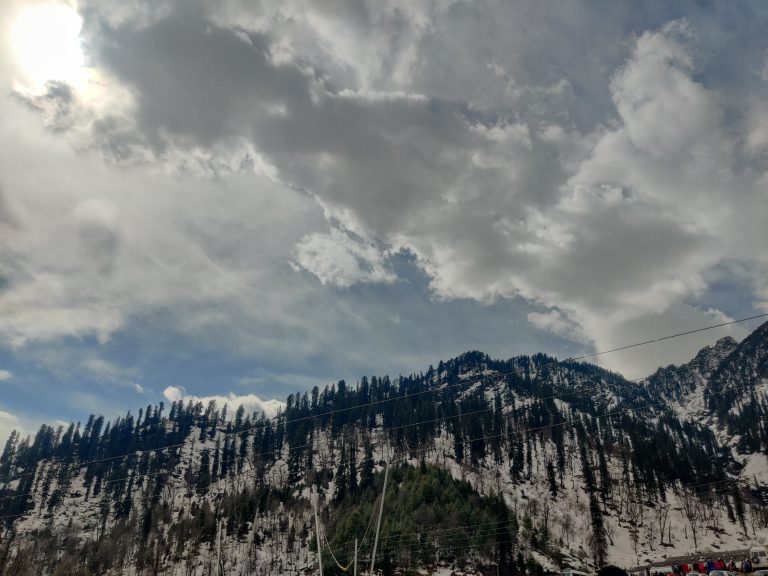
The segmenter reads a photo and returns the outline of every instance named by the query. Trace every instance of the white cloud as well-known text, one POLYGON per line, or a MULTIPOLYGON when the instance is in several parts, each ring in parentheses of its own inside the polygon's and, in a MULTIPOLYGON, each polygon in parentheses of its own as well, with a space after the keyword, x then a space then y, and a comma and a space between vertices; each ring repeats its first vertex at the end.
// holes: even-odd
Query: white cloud
POLYGON ((472 127, 473 130, 490 141, 497 143, 515 142, 521 145, 527 149, 532 149, 532 143, 529 129, 525 124, 515 123, 505 123, 488 126, 479 124, 472 127))
POLYGON ((15 415, 0 409, 0 442, 3 446, 10 433, 15 430, 24 436, 27 432, 20 419, 15 415))
POLYGON ((686 21, 674 21, 664 26, 661 31, 643 34, 638 40, 633 57, 617 74, 612 85, 613 98, 622 120, 624 129, 630 140, 638 149, 654 158, 669 161, 687 156, 695 150, 700 139, 707 139, 717 129, 722 117, 721 110, 706 89, 692 78, 695 71, 694 56, 691 46, 692 32, 686 21))
MULTIPOLYGON (((81 155, 34 127, 35 118, 4 101, 1 222, 14 221, 12 231, 0 230, 7 253, 0 257, 0 271, 11 280, 0 296, 1 337, 12 347, 69 336, 107 341, 137 318, 165 311, 174 330, 210 336, 211 330, 261 350, 284 351, 275 333, 301 342, 304 359, 322 347, 343 307, 318 306, 317 285, 288 269, 289 261, 331 287, 395 282, 390 256, 401 250, 415 256, 436 298, 488 301, 521 297, 550 311, 530 314, 530 322, 545 330, 609 348, 627 336, 675 331, 672 323, 697 327, 718 315, 688 304, 707 292, 706 272, 724 260, 739 257, 759 272, 749 288, 758 301, 768 294, 765 215, 758 209, 766 200, 764 93, 745 98, 749 127, 725 120, 740 117, 727 96, 742 89, 712 63, 720 37, 740 34, 690 7, 698 18, 670 22, 662 2, 640 23, 578 4, 550 8, 537 3, 492 3, 482 12, 454 2, 307 3, 302 1, 247 3, 231 0, 207 11, 185 10, 183 17, 164 19, 177 5, 149 6, 89 0, 84 31, 91 56, 113 92, 133 95, 119 106, 98 108, 55 90, 25 105, 53 110, 55 130, 77 134, 81 155), (117 171, 94 156, 94 150, 132 169, 117 171), (100 26, 99 15, 114 27, 100 26)), ((629 366, 639 369, 688 352, 672 345, 629 366)))
POLYGON ((13 375, 10 371, 4 370, 0 370, 0 381, 3 381, 8 380, 13 377, 13 375))
MULTIPOLYGON (((320 209, 312 199, 253 173, 237 174, 215 182, 190 175, 170 175, 143 165, 120 170, 91 153, 77 153, 66 140, 47 134, 34 115, 17 103, 3 99, 0 103, 3 117, 8 119, 0 133, 0 141, 8 153, 0 160, 1 211, 5 209, 18 221, 15 227, 0 227, 0 237, 6 250, 0 255, 0 279, 7 281, 0 292, 0 343, 16 348, 54 341, 62 337, 95 338, 104 343, 126 326, 159 310, 178 315, 179 324, 168 325, 188 335, 210 336, 210 327, 218 327, 233 340, 236 347, 271 346, 269 327, 282 322, 284 328, 303 324, 289 319, 313 291, 288 270, 292 246, 308 233, 325 226, 320 209), (189 306, 200 309, 193 316, 185 312, 189 306), (12 164, 26 169, 11 171, 12 164)), ((97 359, 88 359, 84 367, 98 376, 130 382, 137 376, 97 359)), ((325 315, 328 310, 315 310, 315 314, 325 315)))
POLYGON ((225 404, 229 406, 229 412, 230 416, 234 416, 234 409, 241 405, 245 408, 246 413, 259 412, 263 412, 266 416, 271 417, 279 413, 285 406, 284 402, 276 399, 264 400, 253 394, 237 395, 231 392, 227 396, 217 395, 201 396, 187 395, 185 389, 180 386, 168 386, 164 391, 164 396, 168 401, 201 402, 205 405, 214 400, 219 407, 223 407, 225 404))
POLYGON ((343 288, 359 283, 390 283, 395 281, 396 277, 388 268, 385 253, 372 243, 355 237, 349 233, 333 228, 329 234, 313 234, 304 237, 295 247, 295 258, 298 266, 314 274, 322 283, 343 288))
POLYGON ((169 386, 164 390, 163 394, 166 399, 173 402, 176 402, 183 399, 185 395, 185 389, 180 386, 169 386))
POLYGON ((544 313, 532 312, 527 315, 528 322, 541 329, 570 340, 589 344, 590 340, 583 332, 580 326, 562 314, 560 311, 554 309, 544 313))

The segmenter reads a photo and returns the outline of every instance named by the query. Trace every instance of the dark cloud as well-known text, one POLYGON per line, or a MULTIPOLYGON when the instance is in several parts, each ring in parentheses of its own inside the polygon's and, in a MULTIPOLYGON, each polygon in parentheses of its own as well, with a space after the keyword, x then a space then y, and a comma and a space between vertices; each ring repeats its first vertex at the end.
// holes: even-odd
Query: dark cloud
MULTIPOLYGON (((7 198, 24 229, 9 236, 14 255, 0 260, 13 283, 0 297, 4 341, 18 349, 71 336, 94 338, 102 348, 112 339, 154 343, 163 352, 183 342, 196 362, 212 350, 227 358, 260 357, 271 375, 286 371, 358 374, 368 366, 416 369, 436 356, 478 347, 501 353, 552 346, 567 351, 591 345, 600 348, 712 322, 732 313, 717 269, 726 261, 746 262, 753 272, 735 280, 756 308, 768 302, 765 215, 768 85, 765 10, 760 2, 706 4, 699 2, 570 2, 356 1, 164 2, 89 0, 82 3, 84 48, 95 79, 90 93, 59 84, 23 98, 60 134, 54 142, 30 128, 28 115, 4 127, 4 143, 23 133, 24 152, 1 161, 7 198), (717 294, 708 293, 717 275, 717 294)), ((638 371, 683 358, 704 342, 692 340, 640 357, 623 357, 611 366, 638 371)), ((140 363, 174 377, 155 357, 140 363)), ((205 379, 228 369, 212 359, 205 379)), ((190 394, 209 394, 200 384, 190 394)))
POLYGON ((142 23, 129 19, 110 24, 103 10, 90 12, 85 27, 94 59, 135 93, 137 141, 150 141, 154 154, 172 160, 179 150, 204 149, 216 156, 219 147, 247 141, 283 182, 305 189, 317 199, 333 227, 346 232, 307 236, 296 248, 300 265, 330 284, 392 280, 386 265, 386 249, 411 251, 432 281, 431 288, 438 297, 489 300, 517 295, 564 310, 578 324, 629 308, 639 315, 699 294, 705 284, 702 274, 731 248, 712 249, 713 232, 696 219, 728 181, 745 199, 755 197, 754 173, 735 183, 723 177, 740 157, 736 140, 724 124, 731 108, 719 96, 737 89, 718 49, 734 49, 739 33, 748 33, 751 59, 763 49, 751 16, 763 12, 751 3, 738 10, 703 8, 696 4, 651 3, 638 10, 629 3, 613 3, 602 11, 587 3, 553 7, 531 2, 479 6, 471 3, 421 4, 333 3, 320 7, 294 2, 282 5, 230 3, 221 8, 172 6, 164 13, 142 23), (717 175, 703 158, 711 155, 721 158, 717 175), (349 244, 346 233, 354 233, 363 244, 349 244), (636 299, 643 293, 653 295, 645 304, 636 299))
POLYGON ((289 110, 306 107, 309 97, 308 89, 310 78, 295 66, 273 66, 268 59, 266 38, 259 34, 225 30, 192 16, 183 14, 170 16, 141 29, 127 24, 114 29, 102 21, 98 35, 91 42, 97 60, 137 92, 139 128, 149 135, 156 146, 163 146, 163 133, 183 138, 192 138, 196 144, 209 145, 218 140, 249 134, 253 121, 271 107, 286 106, 289 110))

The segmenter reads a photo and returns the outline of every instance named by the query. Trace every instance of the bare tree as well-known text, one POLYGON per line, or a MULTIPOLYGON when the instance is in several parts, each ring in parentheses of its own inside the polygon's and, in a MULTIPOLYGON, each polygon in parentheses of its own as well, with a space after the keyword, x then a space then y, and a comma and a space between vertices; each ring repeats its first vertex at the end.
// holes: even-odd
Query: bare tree
POLYGON ((562 517, 561 522, 561 535, 565 542, 566 546, 570 546, 570 540, 573 535, 574 531, 574 525, 573 518, 570 514, 566 512, 562 517))
POLYGON ((698 530, 700 519, 700 503, 694 492, 684 487, 680 493, 681 513, 683 518, 687 523, 691 530, 694 541, 694 548, 698 551, 698 530))
POLYGON ((154 539, 153 546, 150 553, 149 562, 149 567, 153 576, 157 576, 162 573, 166 548, 164 539, 162 535, 158 534, 154 539))
POLYGON ((642 506, 636 502, 628 503, 627 516, 629 524, 629 533, 633 549, 637 559, 639 557, 640 543, 640 526, 642 522, 642 506))
POLYGON ((754 504, 750 504, 749 508, 750 512, 750 524, 754 535, 757 535, 757 528, 762 527, 768 527, 768 507, 758 506, 754 504))
POLYGON ((656 531, 656 524, 653 522, 647 522, 644 527, 646 537, 646 541, 649 547, 653 547, 655 543, 656 531))
POLYGON ((190 556, 186 558, 184 566, 184 576, 195 576, 197 569, 200 564, 196 557, 190 556))
POLYGON ((669 504, 661 502, 657 504, 655 511, 655 516, 659 531, 659 544, 663 545, 664 536, 665 530, 667 526, 669 513, 671 508, 669 504))

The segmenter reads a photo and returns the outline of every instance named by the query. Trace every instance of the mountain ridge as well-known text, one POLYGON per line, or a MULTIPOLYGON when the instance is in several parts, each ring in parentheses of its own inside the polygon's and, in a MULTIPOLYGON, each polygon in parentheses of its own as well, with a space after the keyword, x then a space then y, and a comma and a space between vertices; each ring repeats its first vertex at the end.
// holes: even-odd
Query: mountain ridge
POLYGON ((498 360, 473 350, 421 373, 397 377, 364 377, 352 387, 343 382, 288 396, 285 410, 273 420, 239 409, 228 419, 215 404, 173 402, 168 414, 162 404, 110 421, 92 415, 83 428, 73 423, 65 430, 43 425, 33 440, 10 437, 0 458, 0 515, 5 529, 0 541, 0 569, 54 574, 63 564, 81 565, 85 558, 100 558, 86 573, 137 574, 183 565, 186 574, 202 574, 222 558, 215 545, 220 539, 234 550, 223 563, 233 574, 303 573, 314 565, 309 492, 319 492, 322 522, 329 541, 340 546, 356 532, 361 509, 371 508, 387 460, 419 495, 436 483, 453 494, 442 473, 465 485, 454 493, 498 499, 508 543, 488 535, 464 550, 444 531, 479 522, 458 503, 441 517, 427 499, 402 494, 428 520, 418 544, 397 540, 397 535, 418 529, 404 520, 384 520, 384 560, 389 569, 424 567, 430 558, 456 568, 497 562, 507 574, 533 573, 566 565, 597 566, 607 561, 640 562, 660 546, 681 553, 708 546, 740 545, 768 537, 768 519, 762 499, 768 491, 768 432, 765 425, 768 401, 759 390, 768 348, 768 323, 738 344, 726 338, 701 350, 689 363, 659 369, 639 384, 592 364, 557 359, 541 354, 498 360), (42 566, 24 567, 25 558, 41 541, 50 542, 42 566), (109 553, 107 543, 123 542, 109 553))

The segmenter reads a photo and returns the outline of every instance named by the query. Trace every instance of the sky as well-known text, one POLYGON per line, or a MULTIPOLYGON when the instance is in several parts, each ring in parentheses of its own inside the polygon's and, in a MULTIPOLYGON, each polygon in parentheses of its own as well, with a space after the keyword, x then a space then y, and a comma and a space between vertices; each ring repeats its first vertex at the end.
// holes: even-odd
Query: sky
MULTIPOLYGON (((288 394, 363 375, 415 373, 470 349, 501 358, 544 351, 563 359, 768 311, 768 19, 765 2, 576 0, 572 2, 435 0, 86 0, 60 3, 7 0, 0 4, 0 420, 0 437, 48 423, 83 420, 92 412, 111 416, 161 401, 208 397, 273 413, 288 394)), ((721 336, 742 337, 757 326, 752 322, 598 358, 601 365, 635 379, 669 363, 681 363, 721 336)))

